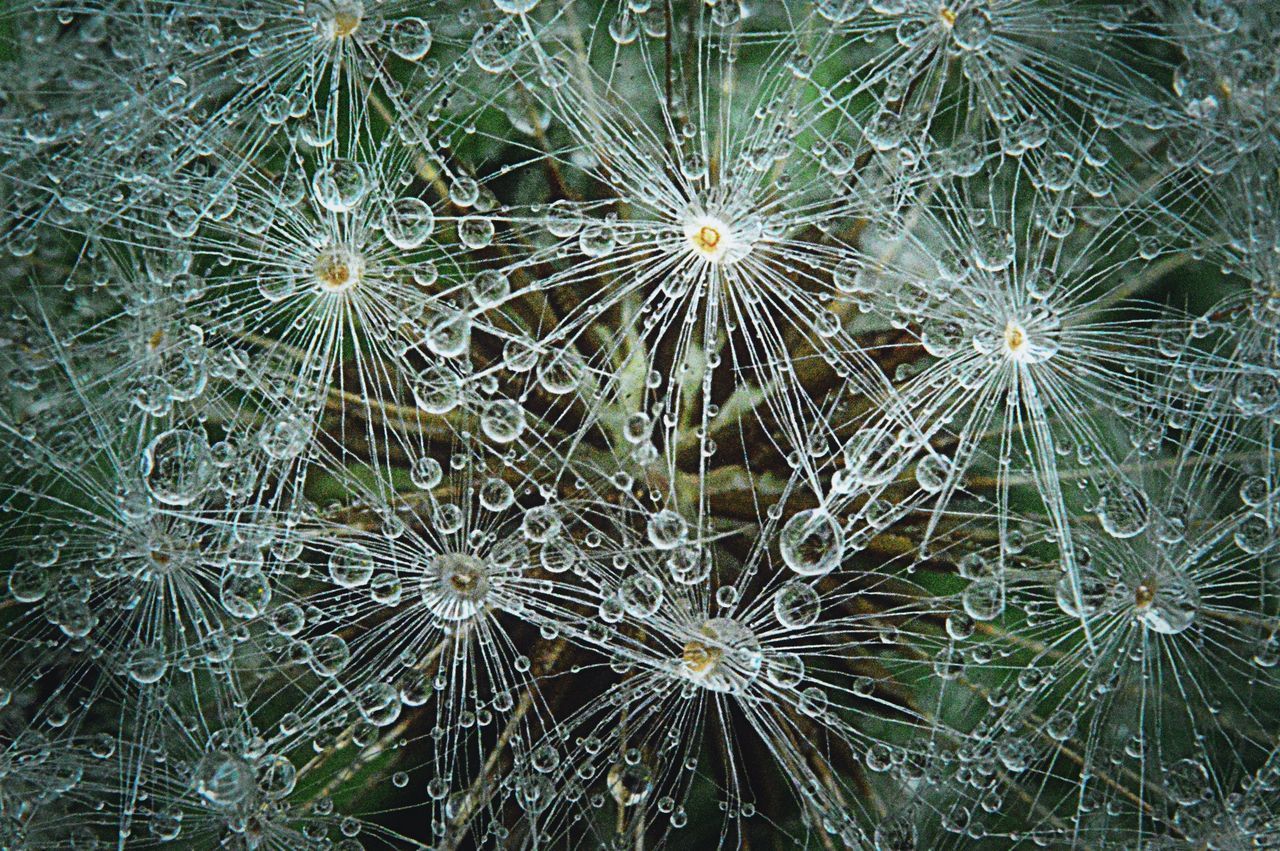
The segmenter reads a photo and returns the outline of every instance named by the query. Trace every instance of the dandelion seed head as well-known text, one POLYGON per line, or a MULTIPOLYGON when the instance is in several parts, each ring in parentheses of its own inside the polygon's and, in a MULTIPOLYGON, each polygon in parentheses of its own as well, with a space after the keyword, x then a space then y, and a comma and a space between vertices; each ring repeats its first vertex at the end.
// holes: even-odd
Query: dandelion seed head
POLYGON ((351 37, 358 31, 364 19, 365 11, 363 0, 324 0, 324 2, 317 3, 314 10, 318 30, 327 39, 335 41, 351 37))
POLYGON ((762 667, 762 657, 759 640, 750 628, 731 618, 713 618, 704 622, 684 644, 680 660, 681 669, 684 675, 694 682, 714 692, 741 694, 756 679, 762 667))
POLYGON ((469 554, 452 552, 439 554, 431 560, 428 572, 423 581, 422 591, 423 599, 434 614, 444 620, 461 621, 469 619, 482 610, 493 587, 490 567, 481 558, 469 554))
POLYGON ((1270 587, 1277 541, 1276 126, 1272 3, 1079 4, 1064 0, 815 0, 811 3, 591 4, 591 19, 537 0, 494 0, 487 11, 406 0, 187 0, 173 4, 17 1, 0 13, 12 83, 0 97, 8 280, 0 394, 3 656, 0 834, 54 848, 104 841, 257 848, 333 846, 653 847, 830 841, 842 847, 1039 843, 1046 846, 1241 845, 1274 832, 1252 790, 1274 774, 1279 641, 1270 587), (375 820, 334 811, 364 789, 375 820), (1171 306, 1187 280, 1197 285, 1196 317, 1171 306))
POLYGON ((1043 363, 1057 354, 1059 348, 1055 323, 1042 321, 1038 317, 1033 317, 1025 321, 1018 319, 1010 319, 1006 321, 997 345, 997 353, 1003 355, 1008 361, 1019 364, 1028 365, 1043 363))
POLYGON ((199 556, 189 548, 190 544, 163 530, 157 530, 149 533, 140 551, 141 558, 137 560, 139 576, 145 579, 173 576, 181 573, 198 563, 199 556))
POLYGON ((1155 632, 1166 635, 1175 635, 1188 629, 1195 620, 1200 604, 1199 594, 1191 578, 1170 574, 1147 573, 1141 576, 1131 590, 1134 618, 1143 626, 1155 632))
POLYGON ((340 295, 357 287, 364 277, 365 269, 365 261, 359 253, 348 248, 337 246, 330 246, 320 253, 313 266, 315 284, 320 292, 333 295, 340 295))
POLYGON ((692 209, 685 214, 683 221, 683 232, 690 249, 695 256, 711 264, 727 265, 740 261, 750 253, 752 246, 749 240, 743 239, 739 230, 724 217, 697 209, 692 209))
POLYGON ((1011 320, 1006 326, 1004 334, 1005 344, 1009 356, 1016 360, 1025 360, 1030 347, 1026 331, 1020 324, 1011 320))

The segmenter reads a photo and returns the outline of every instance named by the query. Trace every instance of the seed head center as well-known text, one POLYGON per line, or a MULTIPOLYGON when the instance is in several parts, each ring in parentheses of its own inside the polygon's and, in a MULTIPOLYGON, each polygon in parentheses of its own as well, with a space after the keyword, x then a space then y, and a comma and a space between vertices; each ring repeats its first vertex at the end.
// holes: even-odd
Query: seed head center
POLYGON ((306 7, 312 11, 315 29, 320 36, 335 41, 341 41, 354 35, 361 26, 365 15, 365 0, 308 0, 306 7))
POLYGON ((457 559, 450 566, 447 580, 450 587, 460 595, 465 597, 478 596, 483 596, 481 568, 461 559, 457 559))
POLYGON ((1143 580, 1136 588, 1134 594, 1135 606, 1140 610, 1149 608, 1155 597, 1158 588, 1153 580, 1143 580))
POLYGON ((449 580, 453 588, 460 593, 464 594, 468 593, 476 586, 478 579, 474 573, 468 572, 457 572, 452 575, 449 580))
POLYGON ((703 225, 694 237, 694 244, 701 250, 705 252, 713 251, 719 243, 721 239, 721 234, 716 228, 710 225, 703 225))
POLYGON ((365 10, 362 0, 338 0, 333 4, 332 25, 332 31, 334 39, 342 39, 347 38, 354 34, 362 24, 365 10))
POLYGON ((490 594, 494 589, 494 576, 489 564, 479 557, 463 552, 446 552, 433 556, 424 575, 421 590, 423 600, 434 615, 442 620, 456 622, 469 620, 484 611, 488 606, 490 594))
POLYGON ((334 18, 334 33, 336 38, 344 38, 353 34, 358 28, 360 24, 360 18, 357 14, 350 12, 338 12, 334 18))
POLYGON ((328 249, 317 258, 314 267, 314 274, 317 285, 321 291, 333 294, 343 293, 353 288, 359 283, 363 273, 363 260, 357 255, 344 249, 328 249))
POLYGON ((735 258, 730 252, 734 242, 732 229, 724 221, 702 214, 687 221, 684 229, 685 235, 691 248, 696 255, 710 262, 717 263, 729 263, 735 258))
POLYGON ((156 540, 141 554, 146 558, 138 564, 137 575, 149 578, 157 578, 178 573, 191 563, 194 555, 191 550, 179 542, 171 540, 156 540))
POLYGON ((677 662, 681 676, 711 691, 726 693, 742 693, 756 677, 761 670, 763 659, 758 638, 750 628, 735 620, 727 618, 712 618, 703 623, 685 642, 677 662))
POLYGON ((1028 344, 1028 337, 1024 328, 1016 322, 1010 320, 1005 327, 1004 337, 1006 346, 1010 354, 1016 357, 1026 352, 1028 344))
POLYGON ((685 667, 694 677, 704 677, 718 665, 723 655, 723 651, 698 639, 690 639, 683 647, 682 660, 685 667))
POLYGON ((945 27, 949 29, 953 27, 957 18, 957 13, 949 7, 943 5, 939 7, 938 14, 939 18, 945 27))
POLYGON ((490 586, 489 571, 484 561, 477 557, 461 553, 444 553, 435 558, 434 568, 445 591, 460 600, 472 603, 482 602, 488 593, 490 586))

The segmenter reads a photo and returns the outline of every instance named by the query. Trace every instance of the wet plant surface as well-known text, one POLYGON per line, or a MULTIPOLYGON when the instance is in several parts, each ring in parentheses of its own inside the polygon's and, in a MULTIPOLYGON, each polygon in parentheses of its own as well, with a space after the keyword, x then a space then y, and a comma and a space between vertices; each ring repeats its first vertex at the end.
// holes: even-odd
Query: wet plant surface
POLYGON ((0 8, 0 718, 0 847, 19 849, 877 849, 1280 849, 1280 61, 1273 4, 1230 0, 483 0, 19 0, 0 8))

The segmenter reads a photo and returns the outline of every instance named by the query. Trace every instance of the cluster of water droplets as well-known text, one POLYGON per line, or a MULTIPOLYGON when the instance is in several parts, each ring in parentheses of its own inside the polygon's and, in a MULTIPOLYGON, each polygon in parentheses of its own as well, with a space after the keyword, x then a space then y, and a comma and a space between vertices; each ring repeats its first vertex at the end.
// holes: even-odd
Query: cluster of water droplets
POLYGON ((791 3, 504 0, 466 5, 397 0, 39 1, 0 9, 0 275, 6 320, 0 339, 0 846, 39 848, 875 847, 1268 847, 1280 817, 1280 615, 1275 606, 1280 544, 1277 71, 1270 6, 1229 0, 1078 4, 1055 0, 819 0, 791 3))

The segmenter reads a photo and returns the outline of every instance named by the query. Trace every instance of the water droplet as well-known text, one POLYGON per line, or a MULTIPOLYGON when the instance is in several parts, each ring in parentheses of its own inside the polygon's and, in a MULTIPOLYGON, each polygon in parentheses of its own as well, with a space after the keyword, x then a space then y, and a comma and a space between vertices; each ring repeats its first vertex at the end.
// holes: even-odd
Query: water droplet
POLYGON ((969 585, 962 594, 962 605, 966 614, 978 621, 988 621, 999 617, 1004 609, 1005 602, 1003 588, 995 576, 976 580, 969 585))
POLYGON ((622 603, 629 614, 637 618, 647 618, 654 614, 661 605, 664 591, 662 583, 650 574, 638 573, 624 581, 621 588, 622 603))
POLYGON ((742 694, 763 668, 763 656, 760 651, 759 640, 749 628, 731 618, 714 618, 705 622, 685 644, 678 664, 681 671, 688 679, 712 691, 728 693, 742 694))
POLYGON ((625 45, 635 41, 639 35, 640 30, 638 18, 629 7, 623 5, 609 23, 608 30, 611 37, 617 45, 625 45))
POLYGON ((515 400, 495 400, 488 405, 481 417, 481 429, 488 438, 499 443, 509 443, 517 439, 525 429, 525 413, 523 407, 515 400))
POLYGON ((269 800, 280 800, 287 797, 293 790, 296 784, 297 772, 291 761, 283 754, 267 754, 259 758, 255 766, 258 788, 269 800))
POLYGON ((508 296, 510 292, 510 283, 507 276, 496 270, 487 270, 478 274, 472 279, 469 289, 470 294, 479 309, 487 309, 501 304, 508 296))
POLYGON ((256 786, 252 769, 244 761, 229 753, 215 752, 206 755, 196 767, 194 781, 195 788, 200 797, 213 806, 221 808, 234 807, 246 798, 256 786))
POLYGON ((150 684, 158 682, 164 675, 168 668, 168 662, 164 653, 163 647, 153 645, 139 647, 130 654, 126 667, 129 677, 139 684, 150 684))
POLYGON ((982 50, 987 46, 994 34, 994 29, 989 14, 985 9, 970 6, 955 13, 954 21, 951 26, 951 35, 956 45, 963 50, 973 52, 982 50))
POLYGON ((561 530, 561 520, 558 512, 552 506, 539 506, 528 509, 525 513, 522 524, 522 530, 527 539, 536 543, 545 543, 555 538, 561 530))
POLYGON ((386 682, 372 682, 362 688, 357 697, 357 705, 359 713, 364 720, 376 727, 384 727, 390 725, 399 717, 401 710, 401 702, 397 690, 386 682))
POLYGON ((451 358, 460 356, 469 349, 472 323, 469 315, 462 310, 452 311, 445 310, 434 316, 427 330, 425 341, 429 350, 440 357, 451 358))
POLYGON ((1187 806, 1196 804, 1210 795, 1211 789, 1207 771, 1203 763, 1196 759, 1188 758, 1176 761, 1165 770, 1166 789, 1173 800, 1180 805, 1187 806))
POLYGON ((389 241, 397 247, 406 250, 415 249, 423 245, 433 232, 435 224, 435 216, 430 206, 421 199, 412 197, 397 198, 388 205, 383 215, 383 231, 389 241))
POLYGON ((491 478, 486 480, 480 489, 479 498, 481 506, 488 511, 495 512, 503 511, 515 503, 515 494, 511 485, 499 478, 491 478))
POLYGON ((439 462, 433 458, 424 456, 416 459, 410 470, 411 479, 416 488, 423 490, 431 490, 439 485, 443 477, 443 469, 439 462))
POLYGON ((544 744, 535 749, 530 757, 530 763, 535 770, 542 773, 548 773, 554 770, 560 763, 560 754, 554 746, 549 744, 544 744))
POLYGON ((928 493, 937 493, 944 487, 951 472, 951 465, 949 460, 936 454, 930 454, 921 459, 918 463, 916 469, 916 480, 922 490, 928 493))
POLYGON ((765 670, 767 679, 774 685, 780 688, 790 689, 795 687, 803 680, 805 669, 803 661, 799 655, 789 652, 782 652, 768 655, 765 661, 765 670))
POLYGON ((403 59, 412 62, 420 61, 431 49, 433 38, 432 31, 428 22, 416 17, 406 17, 395 22, 390 31, 389 44, 392 51, 403 59))
POLYGON ((348 212, 360 204, 369 191, 369 182, 364 168, 361 164, 349 159, 335 158, 321 165, 314 174, 312 181, 312 187, 317 202, 327 210, 340 213, 348 212))
POLYGON ((806 576, 823 575, 832 571, 840 564, 844 546, 843 533, 836 519, 823 508, 814 508, 797 513, 782 527, 779 543, 781 554, 786 565, 797 573, 806 576))
POLYGON ((1133 590, 1135 616, 1142 625, 1160 634, 1173 635, 1183 632, 1194 622, 1200 606, 1199 593, 1193 581, 1184 574, 1163 571, 1138 580, 1133 590))
POLYGON ((346 641, 336 634, 326 634, 318 637, 310 642, 310 664, 314 672, 320 677, 334 677, 345 668, 350 659, 351 653, 346 641))
POLYGON ((1096 513, 1103 529, 1112 536, 1121 539, 1134 537, 1146 529, 1149 521, 1149 505, 1145 493, 1125 483, 1116 482, 1100 487, 1101 499, 1096 513))
POLYGON ((633 764, 617 763, 608 772, 607 783, 611 794, 620 806, 626 807, 638 804, 645 800, 653 788, 652 771, 644 762, 633 764))
POLYGON ((531 11, 536 7, 538 0, 493 0, 495 7, 508 14, 526 14, 531 11))
POLYGON ((154 498, 167 505, 187 506, 203 495, 214 479, 216 468, 206 439, 203 433, 187 429, 172 429, 157 436, 149 443, 142 457, 142 471, 147 489, 154 498))
POLYGON ((463 245, 472 249, 478 249, 486 247, 491 244, 495 235, 495 224, 489 217, 478 215, 471 215, 463 218, 458 222, 457 227, 458 236, 463 245))
POLYGON ((790 629, 797 629, 809 626, 816 622, 821 610, 821 601, 817 591, 805 583, 798 581, 790 581, 780 587, 774 597, 774 612, 781 626, 790 629))
POLYGON ((1064 575, 1055 584, 1055 599, 1061 611, 1073 618, 1087 617, 1097 612, 1104 603, 1107 596, 1107 585, 1101 578, 1093 574, 1081 572, 1078 577, 1079 587, 1079 601, 1077 599, 1070 576, 1064 575))
POLYGON ((685 542, 688 532, 687 524, 679 514, 669 509, 663 509, 649 519, 647 530, 648 537, 651 543, 660 550, 669 550, 677 548, 685 542))
POLYGON ((230 571, 223 578, 220 590, 220 598, 224 607, 232 616, 247 619, 257 617, 265 610, 271 599, 271 587, 265 575, 259 570, 255 569, 242 572, 230 571))
POLYGON ((330 578, 340 587, 347 588, 359 587, 368 583, 374 571, 374 556, 364 545, 354 542, 346 542, 336 547, 330 556, 328 566, 330 578))

